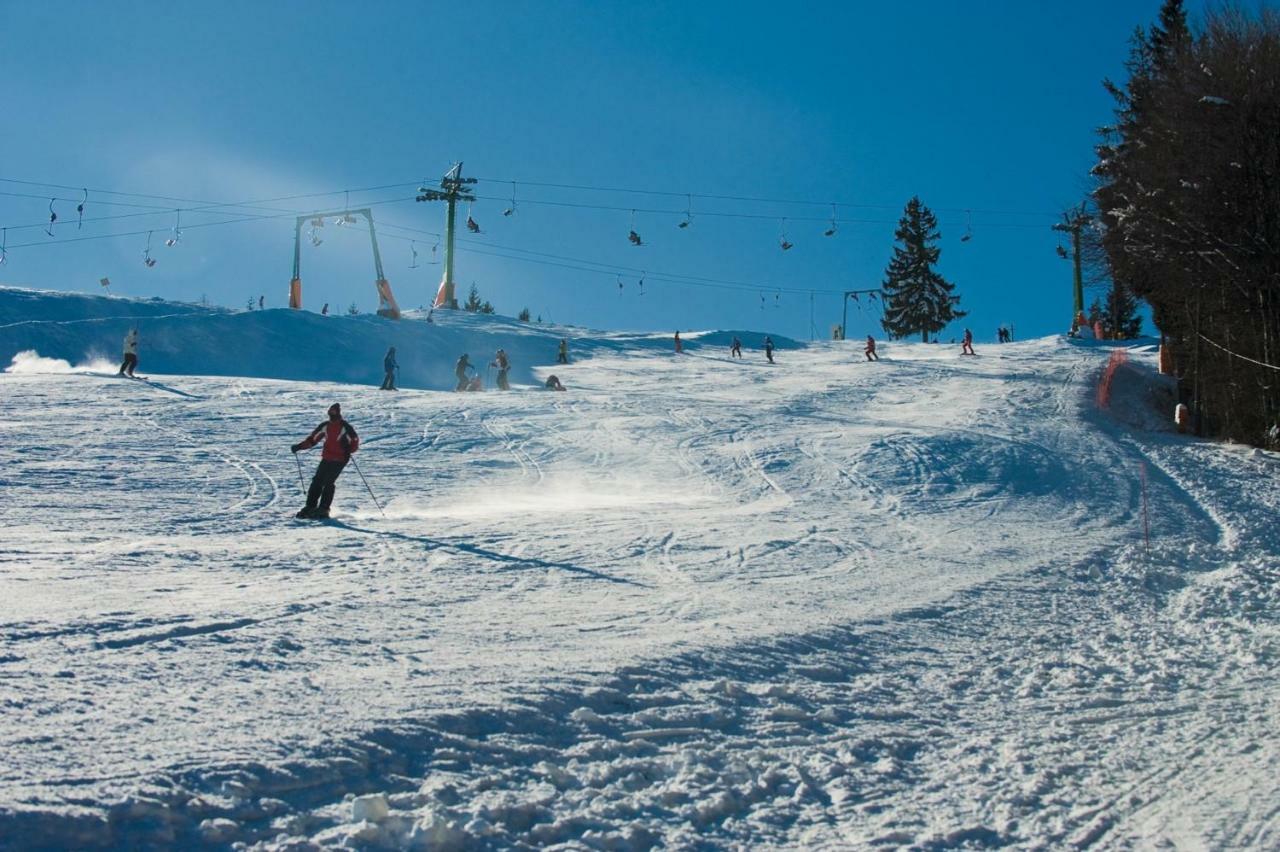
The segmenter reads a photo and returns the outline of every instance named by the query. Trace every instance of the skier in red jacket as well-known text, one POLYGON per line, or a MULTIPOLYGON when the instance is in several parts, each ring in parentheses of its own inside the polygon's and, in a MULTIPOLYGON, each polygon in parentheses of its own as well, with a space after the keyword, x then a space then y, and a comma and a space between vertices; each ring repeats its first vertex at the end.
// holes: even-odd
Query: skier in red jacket
POLYGON ((328 420, 317 427, 302 441, 290 447, 293 453, 310 448, 323 441, 322 455, 308 492, 305 507, 297 512, 296 517, 320 519, 328 518, 335 491, 335 482, 353 453, 359 449, 359 439, 357 433, 341 415, 340 405, 335 403, 328 408, 328 420))
POLYGON ((866 346, 864 353, 868 361, 879 360, 876 351, 876 343, 872 335, 868 335, 866 339, 866 346))

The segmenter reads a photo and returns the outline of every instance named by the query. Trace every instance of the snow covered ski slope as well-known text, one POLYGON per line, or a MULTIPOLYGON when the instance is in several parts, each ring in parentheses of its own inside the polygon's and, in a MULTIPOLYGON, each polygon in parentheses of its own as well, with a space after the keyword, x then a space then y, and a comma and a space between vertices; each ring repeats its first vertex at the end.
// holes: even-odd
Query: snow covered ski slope
POLYGON ((528 366, 531 381, 555 371, 570 392, 382 393, 368 385, 159 374, 148 365, 144 331, 141 382, 39 368, 0 376, 0 847, 327 845, 451 848, 849 847, 1254 847, 1280 846, 1277 646, 1280 611, 1277 457, 1173 436, 1144 350, 1117 377, 1112 412, 1096 411, 1092 391, 1110 350, 1053 339, 983 347, 970 359, 951 346, 892 343, 869 365, 855 344, 819 344, 730 361, 724 334, 694 337, 681 357, 645 340, 606 340, 573 365, 528 366), (335 400, 361 435, 360 468, 386 508, 382 516, 350 466, 340 480, 331 524, 293 521, 302 493, 289 445, 303 438, 335 400), (1151 508, 1149 550, 1143 546, 1142 466, 1151 508))

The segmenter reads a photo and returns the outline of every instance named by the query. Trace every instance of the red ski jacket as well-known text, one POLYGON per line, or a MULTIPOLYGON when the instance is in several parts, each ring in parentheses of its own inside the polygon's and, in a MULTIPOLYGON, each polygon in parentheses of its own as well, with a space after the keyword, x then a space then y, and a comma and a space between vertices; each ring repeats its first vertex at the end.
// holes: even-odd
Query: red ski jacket
POLYGON ((322 459, 330 461, 347 461, 352 453, 357 452, 359 445, 358 435, 348 422, 343 419, 327 421, 319 425, 299 446, 303 449, 308 449, 323 441, 322 459))

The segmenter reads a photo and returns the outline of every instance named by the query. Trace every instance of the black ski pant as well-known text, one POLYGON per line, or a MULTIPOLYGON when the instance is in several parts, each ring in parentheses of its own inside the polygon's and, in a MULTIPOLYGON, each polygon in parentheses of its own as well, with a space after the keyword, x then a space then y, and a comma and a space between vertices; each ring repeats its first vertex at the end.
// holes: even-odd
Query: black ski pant
POLYGON ((122 364, 119 370, 119 374, 133 375, 133 373, 136 368, 138 361, 137 355, 132 353, 126 353, 122 364))
POLYGON ((334 498, 336 481, 344 468, 347 462, 343 461, 321 460, 309 488, 305 508, 313 510, 317 508, 327 512, 330 508, 334 498))
POLYGON ((498 371, 496 381, 498 388, 502 390, 510 390, 507 374, 509 369, 505 368, 498 371))
POLYGON ((395 390, 395 376, 394 369, 386 371, 384 381, 382 384, 381 389, 386 390, 395 390))

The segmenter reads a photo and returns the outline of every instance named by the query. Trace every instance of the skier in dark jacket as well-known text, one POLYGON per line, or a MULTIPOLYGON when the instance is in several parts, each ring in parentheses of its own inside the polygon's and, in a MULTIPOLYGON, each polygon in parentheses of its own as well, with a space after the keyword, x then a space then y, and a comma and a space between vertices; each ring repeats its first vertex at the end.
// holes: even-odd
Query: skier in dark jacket
POLYGON ((500 348, 496 353, 494 362, 490 365, 497 368, 496 382, 499 390, 509 390, 508 373, 510 366, 509 360, 504 350, 500 348))
POLYGON ((741 345, 740 339, 736 336, 733 336, 731 343, 731 357, 742 358, 741 345))
POLYGON ((295 517, 320 519, 328 518, 335 491, 335 483, 351 456, 359 448, 359 437, 349 423, 342 418, 339 404, 335 403, 328 408, 328 420, 315 428, 306 439, 290 447, 293 453, 310 448, 323 441, 322 457, 309 488, 304 508, 295 517))
POLYGON ((866 341, 866 347, 864 351, 867 361, 879 361, 878 356, 876 353, 876 344, 873 336, 868 334, 866 341))
POLYGON ((395 347, 390 347, 384 359, 384 366, 385 376, 381 388, 383 390, 396 390, 395 383, 395 372, 398 368, 395 353, 395 347))
POLYGON ((459 359, 455 368, 455 374, 458 380, 455 390, 460 391, 467 390, 469 383, 467 375, 468 370, 474 369, 470 363, 468 354, 464 353, 459 359))
POLYGON ((975 355, 972 345, 972 341, 973 337, 970 329, 966 328, 964 331, 962 343, 962 355, 975 355))
POLYGON ((775 363, 773 357, 774 345, 771 337, 766 336, 764 340, 764 347, 768 363, 772 364, 775 363))

